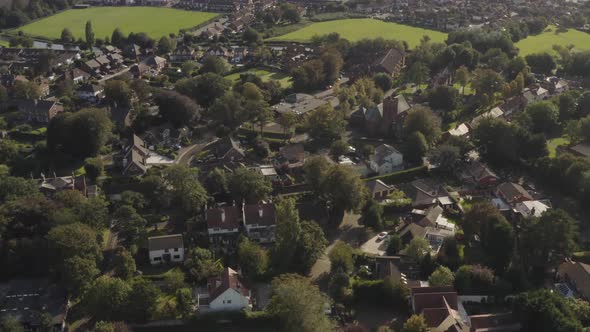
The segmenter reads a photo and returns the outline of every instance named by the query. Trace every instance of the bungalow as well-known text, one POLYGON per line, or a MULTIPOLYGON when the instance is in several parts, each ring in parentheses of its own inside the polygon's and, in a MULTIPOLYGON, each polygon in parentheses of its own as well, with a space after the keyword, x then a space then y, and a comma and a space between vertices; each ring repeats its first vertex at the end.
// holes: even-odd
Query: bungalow
POLYGON ((77 190, 83 194, 83 195, 87 195, 87 187, 86 180, 85 176, 75 176, 73 175, 69 176, 57 177, 54 173, 54 177, 46 177, 42 172, 41 179, 35 180, 37 181, 39 190, 46 195, 52 195, 58 192, 66 190, 77 190))
POLYGON ((257 171, 267 179, 271 181, 272 182, 276 182, 279 180, 279 176, 274 166, 272 165, 262 165, 253 168, 257 171))
POLYGON ((158 56, 152 55, 143 60, 142 62, 151 68, 159 72, 160 71, 166 67, 167 61, 166 59, 158 56))
POLYGON ((211 150, 217 159, 226 162, 231 162, 243 160, 245 157, 245 153, 237 141, 230 137, 226 136, 213 144, 211 150))
POLYGON ((366 180, 365 184, 371 197, 376 200, 385 200, 396 190, 394 186, 390 186, 381 181, 380 179, 367 181, 366 180))
POLYGON ((413 238, 425 238, 429 242, 431 249, 432 254, 435 255, 438 253, 443 243, 446 238, 455 236, 455 229, 450 229, 427 226, 423 226, 417 223, 412 222, 407 224, 399 230, 399 235, 403 243, 408 244, 413 238))
POLYGON ((87 80, 90 79, 91 75, 81 69, 77 68, 73 68, 75 69, 67 70, 62 77, 65 80, 70 80, 74 82, 76 84, 78 84, 87 80))
POLYGON ((586 158, 586 159, 590 159, 590 143, 581 143, 576 145, 569 148, 568 150, 574 154, 575 155, 586 158))
POLYGON ((511 117, 525 110, 525 109, 528 104, 528 100, 523 95, 519 95, 511 98, 506 101, 498 107, 503 111, 505 117, 511 117))
POLYGON ((243 210, 243 220, 245 229, 248 237, 254 241, 262 243, 271 243, 275 241, 276 215, 276 210, 273 203, 244 205, 243 210))
POLYGON ((557 276, 560 281, 566 283, 573 289, 582 297, 587 300, 590 300, 590 265, 584 263, 567 260, 558 267, 557 276))
POLYGON ((204 311, 238 311, 251 308, 251 292, 241 283, 239 273, 230 268, 226 267, 220 276, 209 278, 207 285, 207 292, 198 295, 199 310, 204 311))
POLYGON ((403 186, 402 189, 408 198, 412 199, 412 207, 415 208, 425 209, 434 205, 440 205, 444 207, 449 204, 447 201, 450 201, 450 205, 454 205, 450 199, 449 193, 444 188, 442 185, 433 179, 426 178, 424 179, 419 179, 412 182, 408 185, 403 186))
POLYGON ((456 128, 448 130, 443 136, 445 136, 442 138, 446 139, 450 138, 452 136, 461 137, 465 137, 469 135, 470 130, 468 125, 464 123, 460 123, 456 128))
POLYGON ((301 143, 293 143, 295 144, 290 144, 280 147, 279 152, 279 157, 277 161, 278 164, 289 169, 293 169, 302 167, 305 161, 305 156, 304 145, 301 143))
POLYGON ((500 107, 494 107, 493 109, 488 112, 487 112, 476 117, 470 122, 469 127, 472 129, 476 127, 482 120, 488 118, 492 118, 492 119, 501 117, 504 113, 500 107))
POLYGON ((150 237, 148 239, 148 246, 150 263, 153 265, 157 265, 167 263, 182 263, 184 260, 184 251, 183 238, 181 234, 172 234, 174 235, 169 235, 150 237))
POLYGON ((203 56, 203 59, 207 57, 208 56, 215 56, 224 58, 228 59, 231 55, 231 50, 227 48, 221 46, 215 45, 206 50, 203 56))
POLYGON ((375 172, 381 175, 387 174, 403 169, 403 154, 396 149, 392 146, 387 144, 381 144, 376 148, 374 153, 370 156, 369 161, 370 168, 375 172))
POLYGON ((478 161, 471 161, 460 174, 460 178, 463 182, 474 185, 479 188, 488 188, 496 185, 500 178, 484 164, 478 161))
POLYGON ((510 205, 514 206, 518 203, 526 201, 530 201, 534 199, 521 185, 509 182, 506 182, 501 184, 497 187, 495 192, 496 196, 500 198, 510 205))
POLYGON ((526 88, 524 91, 523 95, 527 100, 528 103, 532 103, 541 101, 549 97, 549 91, 546 89, 542 87, 537 87, 539 88, 526 88))
POLYGON ((551 208, 551 205, 549 201, 533 200, 527 201, 517 203, 514 209, 516 213, 525 218, 536 217, 540 217, 543 213, 551 208))
POLYGON ((211 243, 216 244, 231 245, 235 243, 239 234, 240 220, 242 214, 236 206, 225 206, 206 210, 205 217, 207 228, 207 232, 211 243))

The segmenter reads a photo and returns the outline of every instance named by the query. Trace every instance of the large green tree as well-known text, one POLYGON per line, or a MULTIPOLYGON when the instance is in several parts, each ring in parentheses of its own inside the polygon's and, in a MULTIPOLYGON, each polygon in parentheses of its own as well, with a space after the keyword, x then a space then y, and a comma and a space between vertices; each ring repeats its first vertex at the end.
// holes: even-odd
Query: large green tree
POLYGON ((259 172, 253 169, 242 167, 235 170, 229 180, 229 184, 230 192, 234 195, 236 199, 251 203, 256 203, 266 198, 272 192, 272 183, 259 172))

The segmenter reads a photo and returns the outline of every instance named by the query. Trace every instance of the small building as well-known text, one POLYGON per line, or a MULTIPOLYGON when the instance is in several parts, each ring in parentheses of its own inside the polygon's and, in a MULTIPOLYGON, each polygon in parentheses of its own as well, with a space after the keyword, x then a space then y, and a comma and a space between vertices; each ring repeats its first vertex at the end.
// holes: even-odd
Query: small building
POLYGON ((169 235, 150 237, 148 239, 148 245, 150 264, 155 265, 170 263, 182 263, 184 260, 184 251, 183 238, 181 234, 172 234, 174 235, 169 235))
POLYGON ((510 205, 513 206, 520 202, 529 201, 533 200, 533 198, 521 185, 514 183, 510 182, 506 182, 501 184, 497 187, 495 192, 496 196, 500 198, 510 205))
POLYGON ((274 166, 272 165, 260 165, 260 166, 253 168, 256 170, 267 179, 271 181, 272 182, 276 182, 279 180, 279 176, 274 166))
POLYGON ((251 309, 251 292, 241 283, 239 274, 233 269, 226 267, 221 275, 209 279, 207 283, 207 291, 198 295, 199 310, 204 311, 239 311, 245 309, 251 309))
POLYGON ((551 208, 551 204, 547 201, 535 200, 527 201, 517 203, 514 209, 514 212, 525 218, 536 217, 540 217, 543 213, 551 208))
POLYGON ((378 179, 376 180, 365 181, 365 185, 367 188, 369 193, 374 200, 385 200, 396 190, 394 186, 390 186, 378 179))
POLYGON ((403 154, 396 149, 392 146, 387 144, 382 144, 376 148, 374 153, 370 156, 369 161, 370 168, 375 172, 381 175, 387 174, 403 169, 403 154))
POLYGON ((68 70, 66 71, 62 77, 65 80, 70 80, 77 84, 84 82, 91 78, 91 75, 81 69, 77 68, 72 68, 74 69, 68 70))
POLYGON ((246 232, 249 238, 254 241, 261 243, 271 243, 275 241, 276 215, 276 210, 273 203, 267 203, 263 204, 243 205, 243 219, 246 232))
POLYGON ((147 159, 150 155, 150 151, 144 141, 136 135, 133 135, 131 144, 125 148, 121 162, 122 172, 123 175, 131 176, 144 175, 148 169, 147 159))
POLYGON ((448 130, 444 135, 444 139, 447 139, 453 136, 460 137, 466 137, 469 135, 470 131, 469 126, 464 123, 460 123, 456 128, 448 130))
POLYGON ((501 117, 504 113, 500 107, 494 107, 493 109, 488 112, 487 112, 475 117, 470 123, 469 126, 472 130, 473 129, 484 119, 489 118, 493 119, 501 117))

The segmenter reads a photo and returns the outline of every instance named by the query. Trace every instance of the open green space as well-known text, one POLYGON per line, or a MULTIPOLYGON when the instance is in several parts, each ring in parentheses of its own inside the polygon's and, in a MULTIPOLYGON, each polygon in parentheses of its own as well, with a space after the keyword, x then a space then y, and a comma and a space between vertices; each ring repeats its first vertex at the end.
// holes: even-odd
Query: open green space
POLYGON ((547 146, 549 153, 549 157, 551 158, 555 158, 557 154, 557 148, 560 146, 566 146, 570 144, 570 141, 568 137, 562 136, 563 137, 552 138, 554 139, 549 139, 547 142, 547 146))
POLYGON ((281 87, 286 88, 290 87, 292 85, 291 78, 289 75, 282 73, 272 72, 262 69, 251 69, 239 72, 234 73, 226 76, 225 78, 232 81, 237 81, 240 77, 241 74, 252 73, 260 77, 263 82, 267 82, 271 80, 275 80, 280 83, 281 87))
POLYGON ((290 41, 305 42, 310 41, 313 36, 319 35, 323 35, 335 32, 339 33, 341 37, 345 38, 351 41, 356 41, 367 38, 372 39, 380 37, 389 40, 395 40, 406 41, 411 49, 417 46, 424 35, 428 35, 433 42, 443 42, 447 39, 447 34, 441 32, 404 25, 366 18, 367 19, 350 19, 338 20, 314 23, 299 30, 284 35, 271 38, 272 41, 290 41))
POLYGON ((559 45, 563 46, 574 45, 574 49, 579 50, 590 50, 590 34, 573 29, 570 29, 566 32, 556 33, 557 29, 555 26, 549 26, 544 32, 538 35, 528 37, 514 44, 520 49, 519 55, 525 56, 529 54, 545 52, 551 52, 553 45, 559 45))
POLYGON ((22 31, 33 36, 54 39, 60 38, 62 30, 66 28, 70 29, 76 38, 85 38, 85 24, 89 19, 92 23, 96 38, 110 37, 115 28, 120 28, 125 35, 131 32, 143 32, 156 39, 171 33, 177 33, 181 29, 186 29, 194 27, 216 16, 218 14, 156 7, 92 7, 94 8, 68 10, 34 22, 14 30, 22 31))

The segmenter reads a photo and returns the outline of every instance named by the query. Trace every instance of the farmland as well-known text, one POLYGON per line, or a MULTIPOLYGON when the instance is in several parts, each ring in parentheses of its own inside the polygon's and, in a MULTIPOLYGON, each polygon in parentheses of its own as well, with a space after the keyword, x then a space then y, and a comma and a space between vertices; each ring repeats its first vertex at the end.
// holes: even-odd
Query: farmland
POLYGON ((566 32, 560 33, 556 33, 556 26, 549 26, 544 32, 538 35, 528 37, 515 44, 520 49, 520 55, 525 56, 529 54, 545 52, 552 52, 552 45, 559 45, 564 46, 573 45, 576 50, 590 50, 590 34, 576 30, 570 29, 566 32))
POLYGON ((335 32, 339 33, 341 37, 345 38, 351 41, 357 41, 366 38, 373 39, 379 37, 391 40, 395 40, 406 41, 411 49, 417 46, 424 35, 428 35, 433 42, 444 42, 447 35, 441 32, 408 26, 395 23, 391 23, 373 19, 345 19, 314 23, 299 30, 284 35, 271 38, 272 41, 290 41, 305 42, 310 41, 313 36, 318 35, 323 35, 335 32))
POLYGON ((85 24, 89 19, 92 23, 96 38, 110 37, 115 28, 120 28, 125 35, 131 32, 143 32, 156 39, 171 33, 178 33, 179 30, 194 27, 216 16, 218 14, 179 10, 167 8, 147 7, 96 7, 92 8, 68 10, 34 22, 16 29, 30 35, 50 39, 60 38, 62 30, 66 28, 70 29, 76 38, 85 38, 85 24))

